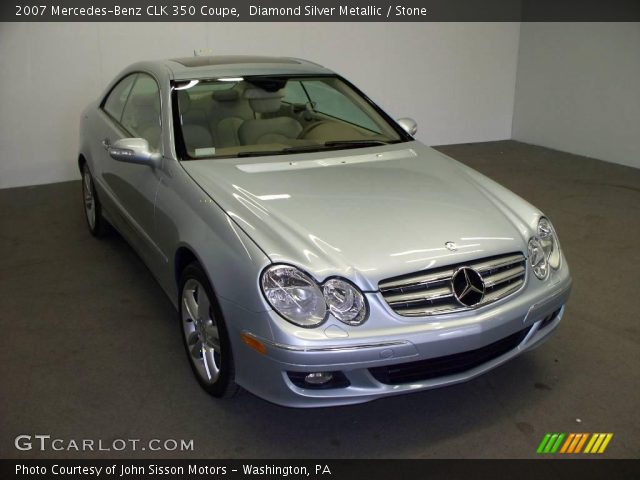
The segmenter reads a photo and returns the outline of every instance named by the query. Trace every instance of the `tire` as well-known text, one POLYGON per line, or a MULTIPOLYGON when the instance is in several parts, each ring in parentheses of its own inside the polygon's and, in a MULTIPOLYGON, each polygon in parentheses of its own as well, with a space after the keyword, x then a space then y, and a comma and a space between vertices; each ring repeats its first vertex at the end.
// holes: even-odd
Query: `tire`
POLYGON ((108 233, 108 225, 106 221, 102 216, 102 207, 96 192, 92 176, 87 164, 85 162, 82 166, 82 183, 83 205, 86 223, 91 234, 95 237, 102 237, 108 233))
POLYGON ((235 373, 232 350, 227 329, 220 309, 207 276, 198 262, 193 262, 184 269, 180 278, 179 319, 183 342, 188 359, 194 374, 202 388, 211 395, 218 398, 231 397, 237 394, 240 389, 235 382, 235 373))

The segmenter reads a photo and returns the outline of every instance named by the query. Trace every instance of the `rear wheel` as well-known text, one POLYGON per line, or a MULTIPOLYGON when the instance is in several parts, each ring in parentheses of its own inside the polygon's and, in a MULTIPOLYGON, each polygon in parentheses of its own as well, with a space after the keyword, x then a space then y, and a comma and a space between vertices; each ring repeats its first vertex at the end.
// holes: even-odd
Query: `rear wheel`
POLYGON ((90 232, 93 236, 100 237, 105 235, 108 229, 107 224, 102 215, 101 205, 96 192, 92 176, 86 163, 82 164, 82 185, 83 203, 86 221, 90 232))
POLYGON ((235 383, 233 357, 227 330, 220 310, 215 300, 211 286, 203 270, 198 263, 194 262, 187 266, 182 273, 180 283, 180 297, 179 316, 184 344, 192 369, 202 388, 210 394, 216 397, 231 397, 239 391, 239 387, 235 383))

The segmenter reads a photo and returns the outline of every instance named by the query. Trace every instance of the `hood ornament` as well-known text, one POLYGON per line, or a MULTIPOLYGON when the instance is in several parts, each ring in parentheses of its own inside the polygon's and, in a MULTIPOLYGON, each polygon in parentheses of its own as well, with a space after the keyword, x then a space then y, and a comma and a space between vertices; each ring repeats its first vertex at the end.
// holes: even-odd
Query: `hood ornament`
POLYGON ((458 248, 456 244, 453 242, 449 241, 445 243, 445 247, 450 251, 456 251, 458 248))

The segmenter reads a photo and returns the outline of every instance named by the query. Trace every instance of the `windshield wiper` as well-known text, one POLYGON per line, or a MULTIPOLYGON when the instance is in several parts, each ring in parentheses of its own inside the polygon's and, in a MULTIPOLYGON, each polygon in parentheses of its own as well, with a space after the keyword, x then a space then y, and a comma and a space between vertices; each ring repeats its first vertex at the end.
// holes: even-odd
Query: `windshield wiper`
POLYGON ((329 141, 322 144, 314 144, 289 147, 275 151, 252 151, 240 152, 235 156, 240 157, 264 156, 290 154, 301 152, 309 152, 329 150, 345 148, 352 148, 385 145, 391 142, 380 140, 360 139, 358 140, 343 140, 329 141))
POLYGON ((363 147, 385 145, 390 143, 382 140, 338 140, 334 141, 328 141, 322 144, 316 144, 296 146, 286 148, 281 151, 283 152, 290 153, 310 151, 318 151, 334 149, 363 147))
POLYGON ((382 140, 364 139, 358 139, 356 140, 343 140, 329 141, 324 143, 324 146, 351 146, 349 145, 358 146, 370 146, 385 145, 391 142, 382 140))
POLYGON ((265 156, 278 155, 282 155, 290 152, 284 150, 280 150, 272 151, 266 150, 264 151, 250 151, 240 152, 235 155, 231 155, 239 158, 244 157, 265 156))

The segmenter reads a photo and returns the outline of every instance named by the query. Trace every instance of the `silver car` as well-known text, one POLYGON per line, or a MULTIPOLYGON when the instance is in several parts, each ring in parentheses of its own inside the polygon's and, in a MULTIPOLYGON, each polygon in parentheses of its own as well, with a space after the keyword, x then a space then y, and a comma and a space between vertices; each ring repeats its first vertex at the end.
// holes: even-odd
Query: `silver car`
POLYGON ((182 337, 193 371, 204 390, 217 397, 230 396, 241 387, 271 402, 292 407, 316 407, 356 403, 463 382, 488 371, 545 341, 560 322, 571 287, 571 277, 552 224, 537 208, 475 171, 412 139, 417 125, 410 119, 393 120, 349 81, 321 66, 301 59, 229 56, 184 58, 135 64, 124 70, 82 114, 78 163, 83 179, 84 208, 90 233, 100 237, 112 226, 136 249, 178 310, 182 337))

